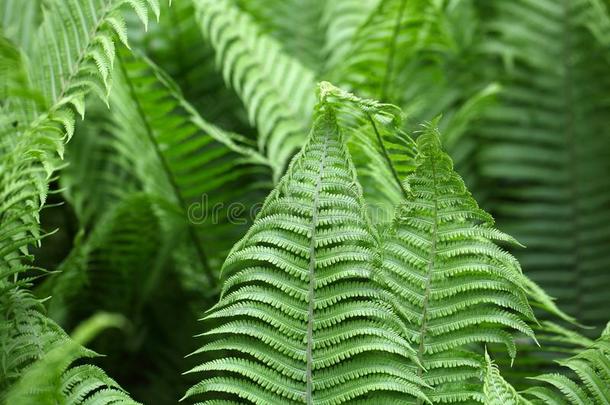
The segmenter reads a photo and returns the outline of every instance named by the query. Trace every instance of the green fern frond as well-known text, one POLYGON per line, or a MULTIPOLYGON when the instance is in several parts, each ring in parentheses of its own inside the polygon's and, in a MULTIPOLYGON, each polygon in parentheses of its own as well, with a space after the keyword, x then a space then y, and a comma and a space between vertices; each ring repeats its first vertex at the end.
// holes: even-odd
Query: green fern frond
POLYGON ((527 282, 516 259, 493 242, 516 243, 513 238, 493 228, 493 218, 477 206, 458 174, 453 171, 451 159, 441 150, 437 129, 431 124, 418 139, 417 168, 408 179, 411 189, 408 197, 398 206, 394 223, 383 236, 382 278, 387 287, 396 297, 412 340, 418 347, 418 358, 423 368, 418 372, 428 384, 436 388, 427 393, 433 401, 461 401, 479 399, 480 391, 469 392, 467 383, 478 376, 477 360, 473 363, 469 358, 476 355, 468 345, 479 342, 494 342, 504 344, 511 356, 515 356, 513 339, 507 331, 520 332, 533 338, 533 332, 526 322, 535 320, 527 299, 527 282), (450 361, 443 359, 449 354, 457 359, 450 361))
POLYGON ((60 403, 67 405, 91 405, 95 404, 106 405, 114 404, 129 405, 138 405, 139 403, 131 399, 116 382, 107 376, 100 368, 90 365, 81 365, 69 368, 69 365, 80 358, 93 357, 95 353, 85 349, 78 343, 84 339, 88 340, 102 329, 113 326, 119 326, 123 319, 109 314, 98 314, 79 327, 75 334, 75 341, 67 338, 60 340, 50 347, 45 355, 25 371, 15 385, 10 389, 3 403, 14 405, 27 405, 35 403, 41 405, 52 405, 60 403))
POLYGON ((325 28, 324 54, 326 55, 326 62, 324 68, 324 72, 333 72, 342 64, 352 45, 352 40, 359 27, 369 18, 370 13, 375 10, 379 0, 340 0, 338 1, 326 2, 322 18, 322 24, 325 28))
POLYGON ((269 34, 280 43, 287 54, 291 55, 313 71, 320 71, 323 61, 323 50, 320 46, 324 39, 323 35, 322 16, 328 2, 321 0, 266 0, 255 2, 244 0, 236 0, 236 4, 254 17, 262 33, 269 34))
POLYGON ((373 222, 378 224, 390 221, 395 207, 407 194, 409 186, 405 180, 415 167, 416 143, 402 131, 402 112, 394 105, 381 103, 375 100, 359 98, 353 94, 340 89, 327 82, 322 82, 319 86, 319 91, 330 105, 336 110, 339 124, 346 134, 349 148, 355 164, 373 222))
POLYGON ((232 250, 223 267, 224 288, 221 300, 206 317, 208 321, 216 320, 219 324, 203 334, 212 340, 196 352, 214 354, 213 359, 190 371, 204 373, 204 379, 188 391, 187 396, 201 395, 209 401, 221 392, 250 403, 267 404, 293 403, 322 404, 357 403, 383 403, 393 398, 402 403, 415 397, 427 400, 421 391, 422 379, 415 375, 414 351, 402 336, 398 319, 384 301, 382 290, 373 280, 376 237, 367 219, 361 192, 332 107, 322 101, 318 108, 309 141, 292 163, 288 171, 267 199, 255 222, 246 235, 232 250), (223 356, 218 350, 228 350, 223 356))
POLYGON ((195 0, 197 14, 204 34, 215 49, 217 62, 221 66, 225 82, 235 90, 247 108, 250 122, 257 126, 259 132, 258 145, 261 152, 270 159, 273 165, 276 179, 281 175, 288 160, 303 143, 314 103, 314 74, 297 60, 289 57, 275 39, 262 33, 251 17, 239 9, 228 0, 195 0))
POLYGON ((394 85, 398 72, 405 70, 410 56, 424 48, 431 52, 437 47, 442 48, 447 46, 442 43, 450 40, 439 25, 441 19, 441 6, 434 2, 423 0, 412 1, 402 0, 381 0, 376 8, 355 35, 350 53, 346 57, 347 63, 342 64, 337 73, 341 80, 368 95, 385 101, 396 100, 396 91, 401 89, 394 85))
POLYGON ((606 303, 610 279, 606 270, 610 261, 610 251, 604 247, 610 242, 610 213, 607 208, 610 198, 608 178, 598 174, 608 172, 610 148, 604 134, 610 130, 607 118, 609 110, 605 98, 610 86, 605 74, 610 66, 606 46, 600 44, 589 28, 595 15, 603 19, 603 14, 591 6, 596 1, 580 0, 569 1, 505 0, 493 2, 479 2, 487 40, 481 48, 489 57, 487 70, 502 80, 502 89, 496 105, 489 109, 479 130, 481 147, 478 163, 483 185, 488 195, 485 204, 492 209, 499 224, 526 244, 529 249, 514 252, 531 278, 539 283, 557 298, 567 312, 581 315, 581 322, 600 328, 607 319, 606 303))
POLYGON ((485 351, 485 363, 486 361, 485 371, 483 379, 484 383, 483 389, 484 397, 484 403, 487 405, 530 405, 531 402, 523 398, 500 374, 498 368, 491 359, 489 355, 485 351))
POLYGON ((163 225, 167 232, 168 227, 183 231, 170 233, 187 235, 192 248, 199 258, 199 266, 203 266, 210 283, 217 279, 216 271, 232 245, 247 228, 250 212, 257 201, 255 197, 259 193, 261 202, 264 194, 270 186, 270 170, 266 159, 257 152, 249 141, 238 135, 226 132, 204 120, 176 89, 175 85, 162 71, 146 58, 122 56, 111 101, 111 106, 123 154, 139 156, 132 169, 141 183, 144 191, 162 201, 160 208, 164 210, 163 225), (174 119, 167 120, 168 111, 174 113, 174 119))
POLYGON ((50 295, 54 298, 48 303, 49 312, 53 319, 58 320, 66 317, 67 310, 73 318, 91 315, 96 309, 124 314, 131 318, 141 310, 151 289, 151 285, 164 262, 161 251, 162 234, 152 198, 139 192, 126 197, 108 210, 88 236, 79 239, 69 256, 60 266, 57 273, 48 277, 36 293, 42 296, 50 295), (136 284, 140 285, 138 289, 132 288, 136 284))

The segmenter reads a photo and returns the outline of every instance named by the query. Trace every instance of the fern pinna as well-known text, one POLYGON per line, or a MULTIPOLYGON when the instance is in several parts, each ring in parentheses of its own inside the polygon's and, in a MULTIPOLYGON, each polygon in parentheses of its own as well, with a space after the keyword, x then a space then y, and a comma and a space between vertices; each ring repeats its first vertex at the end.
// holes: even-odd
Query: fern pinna
POLYGON ((381 299, 382 291, 372 278, 376 239, 367 219, 360 189, 332 109, 321 103, 308 143, 293 161, 287 173, 267 199, 252 228, 230 253, 223 267, 224 288, 221 300, 206 318, 221 322, 203 335, 213 338, 199 352, 229 351, 191 370, 204 373, 203 380, 188 391, 187 395, 206 394, 203 398, 210 399, 217 393, 229 393, 256 404, 274 404, 278 403, 335 404, 358 400, 364 403, 385 403, 391 400, 406 401, 415 397, 427 400, 421 391, 422 379, 416 375, 415 352, 402 335, 398 319, 381 299))

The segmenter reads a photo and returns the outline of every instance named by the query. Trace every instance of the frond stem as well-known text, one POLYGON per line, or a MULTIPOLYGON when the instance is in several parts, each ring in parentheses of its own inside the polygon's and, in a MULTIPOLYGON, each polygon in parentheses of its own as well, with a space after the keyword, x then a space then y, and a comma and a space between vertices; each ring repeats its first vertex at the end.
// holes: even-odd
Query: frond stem
POLYGON ((319 172, 314 195, 312 219, 311 232, 311 239, 309 249, 309 280, 308 303, 307 343, 306 355, 307 359, 306 374, 306 401, 307 405, 313 405, 313 380, 312 376, 313 364, 313 330, 314 308, 315 304, 314 299, 316 283, 315 274, 315 264, 316 230, 318 223, 318 214, 319 196, 322 184, 322 180, 325 164, 325 160, 327 156, 327 139, 325 136, 323 147, 323 154, 320 161, 319 172))
MULTIPOLYGON (((437 189, 437 185, 435 161, 434 157, 432 154, 430 157, 432 171, 434 195, 434 207, 433 209, 434 221, 432 229, 432 244, 428 262, 428 266, 425 283, 424 299, 422 305, 422 322, 419 334, 419 345, 417 355, 418 360, 421 365, 418 369, 418 376, 422 377, 424 362, 423 357, 425 349, 425 340, 424 336, 427 331, 427 320, 430 291, 430 286, 432 275, 434 269, 437 245, 438 212, 437 189)), ((418 399, 418 405, 423 403, 422 399, 418 399)))
POLYGON ((367 118, 371 124, 376 136, 378 142, 382 151, 382 154, 388 165, 395 180, 399 187, 404 198, 408 198, 409 197, 408 193, 400 179, 398 174, 390 158, 389 154, 375 123, 371 116, 367 112, 367 118))

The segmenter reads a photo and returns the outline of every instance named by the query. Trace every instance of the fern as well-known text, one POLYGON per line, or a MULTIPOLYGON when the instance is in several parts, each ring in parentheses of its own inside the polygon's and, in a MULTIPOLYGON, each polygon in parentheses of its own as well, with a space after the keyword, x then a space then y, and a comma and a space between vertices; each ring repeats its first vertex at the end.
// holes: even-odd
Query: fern
POLYGON ((601 57, 606 49, 589 30, 596 18, 603 19, 607 12, 599 1, 597 10, 590 7, 591 2, 579 0, 559 2, 518 0, 481 3, 485 31, 489 39, 481 48, 490 58, 491 72, 504 81, 499 103, 490 110, 480 130, 479 164, 484 187, 489 195, 485 205, 492 208, 499 224, 530 248, 515 253, 533 279, 548 289, 549 293, 559 298, 566 311, 582 314, 582 322, 600 327, 607 319, 605 308, 609 280, 606 270, 610 257, 606 248, 609 234, 607 205, 610 199, 607 177, 597 175, 608 171, 608 144, 603 134, 608 133, 607 103, 595 101, 604 99, 608 86, 605 74, 609 66, 607 58, 601 57))
POLYGON ((489 355, 485 351, 485 359, 486 365, 483 379, 484 383, 483 389, 484 397, 484 403, 490 405, 529 405, 531 403, 525 399, 508 383, 504 379, 501 375, 497 367, 491 359, 489 355))
POLYGON ((376 237, 367 220, 361 194, 348 153, 345 149, 332 108, 323 101, 317 109, 315 122, 308 143, 293 161, 287 173, 267 199, 252 228, 234 248, 223 266, 224 285, 221 301, 205 319, 218 320, 220 324, 203 334, 212 338, 197 353, 228 350, 230 354, 215 358, 190 371, 205 373, 204 379, 188 391, 187 396, 224 392, 254 403, 288 403, 329 404, 360 400, 378 403, 394 399, 403 402, 410 396, 426 399, 421 390, 421 383, 409 361, 416 354, 401 335, 397 319, 384 301, 379 286, 370 280, 375 270, 372 264, 375 255, 376 237))
POLYGON ((334 72, 344 61, 344 59, 351 49, 351 40, 358 29, 366 20, 370 14, 376 7, 378 0, 339 0, 341 1, 326 2, 322 18, 322 24, 325 28, 325 45, 323 50, 326 57, 326 62, 324 66, 324 72, 334 72))
POLYGON ((610 378, 610 368, 608 367, 610 359, 610 341, 607 326, 600 338, 590 344, 575 355, 565 360, 557 361, 563 368, 563 372, 556 372, 544 374, 532 378, 537 385, 519 393, 500 376, 497 368, 486 354, 488 368, 485 377, 487 392, 487 403, 494 404, 508 403, 521 404, 549 404, 553 405, 574 404, 605 404, 610 402, 610 390, 607 385, 610 378))
MULTIPOLYGON (((2 203, 0 207, 0 223, 3 231, 0 237, 0 286, 3 291, 0 324, 2 347, 4 387, 14 382, 24 369, 47 354, 56 342, 68 341, 61 329, 42 314, 39 301, 22 288, 30 286, 31 278, 19 279, 19 274, 32 269, 22 261, 28 257, 28 245, 40 244, 39 213, 46 200, 48 185, 57 166, 57 154, 62 155, 64 142, 72 136, 74 125, 72 107, 83 115, 84 111, 83 99, 86 94, 108 85, 107 72, 114 56, 113 36, 118 26, 120 7, 127 3, 139 10, 143 20, 146 20, 144 2, 107 1, 88 4, 86 11, 80 1, 71 0, 63 2, 50 2, 45 12, 37 40, 37 46, 31 53, 31 64, 20 69, 25 72, 23 81, 28 84, 28 92, 11 94, 2 106, 2 118, 0 125, 1 174, 0 183, 2 203)), ((124 32, 119 29, 117 34, 124 38, 124 32)))
POLYGON ((320 70, 324 60, 323 50, 319 45, 323 39, 323 32, 322 17, 328 3, 321 0, 266 0, 255 2, 244 0, 239 0, 235 3, 245 11, 252 15, 263 33, 270 35, 280 42, 285 52, 301 62, 315 73, 320 70))
POLYGON ((303 142, 314 102, 314 74, 294 59, 288 57, 274 39, 262 33, 250 16, 241 11, 228 0, 215 1, 203 0, 196 0, 197 15, 204 33, 216 51, 217 62, 222 65, 222 72, 226 83, 232 87, 246 105, 250 122, 256 125, 259 133, 258 147, 271 161, 276 179, 281 175, 287 161, 303 142))
POLYGON ((610 337, 607 327, 599 339, 592 345, 578 354, 566 360, 558 361, 560 365, 576 374, 576 378, 571 378, 559 373, 544 374, 534 378, 538 384, 542 383, 546 385, 528 389, 524 393, 529 397, 536 398, 550 404, 583 404, 596 403, 603 404, 610 403, 610 390, 608 386, 610 379, 610 370, 608 366, 610 359, 610 337))
POLYGON ((68 405, 79 404, 88 405, 117 403, 127 405, 139 405, 134 401, 122 390, 118 384, 97 367, 89 365, 81 365, 68 368, 71 363, 79 358, 96 356, 95 353, 85 349, 78 343, 88 340, 102 329, 110 327, 120 327, 124 321, 121 317, 108 314, 98 314, 80 326, 75 332, 74 340, 63 339, 47 351, 44 357, 27 370, 20 379, 11 389, 6 397, 6 404, 25 405, 34 403, 39 404, 55 404, 59 403, 68 405))
POLYGON ((145 191, 165 202, 161 204, 167 213, 164 217, 165 227, 171 226, 185 229, 211 285, 217 277, 215 270, 230 248, 243 232, 244 226, 237 226, 249 212, 256 201, 256 193, 268 188, 269 168, 267 160, 251 148, 250 143, 238 135, 226 132, 202 119, 192 106, 184 100, 171 81, 153 64, 145 59, 125 58, 121 63, 120 77, 111 101, 119 136, 127 154, 140 154, 142 158, 134 162, 133 170, 141 181, 145 191), (242 218, 231 218, 231 210, 236 204, 243 208, 242 218), (176 112, 176 120, 166 120, 167 111, 176 112))
POLYGON ((476 342, 499 342, 505 345, 511 357, 515 357, 515 344, 508 330, 519 331, 533 338, 533 331, 523 320, 533 321, 534 317, 526 297, 528 283, 515 259, 496 245, 492 241, 516 243, 513 238, 493 228, 493 219, 479 208, 452 167, 450 158, 440 150, 438 134, 434 127, 428 127, 418 139, 417 169, 408 179, 411 189, 410 195, 397 209, 395 220, 384 236, 382 266, 385 282, 390 290, 397 296, 411 337, 418 347, 417 355, 422 367, 419 373, 427 383, 437 388, 428 394, 433 401, 465 401, 480 398, 476 385, 469 385, 468 381, 477 377, 480 359, 467 345, 476 342))

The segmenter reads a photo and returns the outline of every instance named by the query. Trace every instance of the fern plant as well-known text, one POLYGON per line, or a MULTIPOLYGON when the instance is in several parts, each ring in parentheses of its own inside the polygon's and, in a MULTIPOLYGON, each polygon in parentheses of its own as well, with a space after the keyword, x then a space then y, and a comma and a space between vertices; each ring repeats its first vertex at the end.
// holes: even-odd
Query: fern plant
POLYGON ((186 403, 426 403, 605 403, 609 402, 607 332, 596 341, 581 334, 579 321, 600 328, 605 323, 607 214, 606 159, 608 151, 605 85, 610 22, 607 0, 518 1, 442 0, 258 0, 184 0, 162 4, 155 0, 0 0, 0 404, 174 403, 187 390, 186 403), (121 326, 95 338, 93 333, 104 326, 121 326), (533 279, 559 297, 560 308, 533 279))

